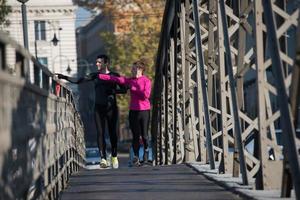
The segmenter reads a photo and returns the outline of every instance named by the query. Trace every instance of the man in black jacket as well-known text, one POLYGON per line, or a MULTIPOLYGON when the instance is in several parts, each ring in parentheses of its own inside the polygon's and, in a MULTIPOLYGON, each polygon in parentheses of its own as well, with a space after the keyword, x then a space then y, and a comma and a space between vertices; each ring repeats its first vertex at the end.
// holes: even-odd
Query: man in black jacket
POLYGON ((59 79, 64 79, 72 83, 79 84, 83 82, 90 81, 94 81, 95 89, 95 105, 94 110, 95 116, 95 120, 97 131, 97 141, 101 159, 100 164, 100 168, 104 168, 108 167, 106 153, 105 132, 105 128, 107 123, 108 132, 110 137, 112 158, 111 159, 112 167, 116 169, 119 166, 117 156, 117 145, 118 137, 117 139, 118 127, 118 109, 116 97, 116 94, 126 93, 127 89, 123 86, 118 85, 118 84, 100 80, 98 77, 98 73, 119 76, 119 74, 114 72, 110 71, 109 67, 110 61, 107 55, 98 55, 96 61, 96 63, 98 70, 97 72, 89 74, 83 77, 76 80, 73 78, 60 74, 56 74, 59 79))

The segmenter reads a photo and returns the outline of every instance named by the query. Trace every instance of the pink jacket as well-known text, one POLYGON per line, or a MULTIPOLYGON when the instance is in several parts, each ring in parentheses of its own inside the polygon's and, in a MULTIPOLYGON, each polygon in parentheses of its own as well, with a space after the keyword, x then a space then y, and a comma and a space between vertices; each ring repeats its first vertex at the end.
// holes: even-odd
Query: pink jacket
POLYGON ((150 110, 150 99, 149 101, 151 90, 151 81, 148 77, 144 76, 144 75, 138 78, 133 78, 119 77, 103 74, 99 74, 99 79, 103 80, 107 80, 113 82, 124 85, 128 85, 130 88, 131 101, 130 102, 130 110, 150 110))

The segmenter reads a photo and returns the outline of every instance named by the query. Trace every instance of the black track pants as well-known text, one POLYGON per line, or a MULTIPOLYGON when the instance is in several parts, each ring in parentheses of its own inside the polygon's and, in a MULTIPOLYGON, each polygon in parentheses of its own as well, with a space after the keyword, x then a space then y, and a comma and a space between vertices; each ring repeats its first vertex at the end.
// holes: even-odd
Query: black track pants
POLYGON ((100 153, 101 158, 102 158, 106 159, 106 150, 105 133, 105 129, 107 123, 107 130, 110 138, 112 155, 114 157, 118 156, 117 155, 117 144, 118 138, 117 140, 118 126, 118 110, 117 106, 114 106, 109 108, 101 106, 100 106, 96 104, 95 107, 95 120, 97 131, 97 140, 98 146, 100 153))
POLYGON ((150 110, 137 111, 135 110, 130 110, 129 115, 129 122, 130 128, 133 134, 132 144, 134 151, 135 156, 138 156, 139 146, 139 137, 141 136, 143 140, 145 150, 148 146, 148 130, 149 126, 150 110))

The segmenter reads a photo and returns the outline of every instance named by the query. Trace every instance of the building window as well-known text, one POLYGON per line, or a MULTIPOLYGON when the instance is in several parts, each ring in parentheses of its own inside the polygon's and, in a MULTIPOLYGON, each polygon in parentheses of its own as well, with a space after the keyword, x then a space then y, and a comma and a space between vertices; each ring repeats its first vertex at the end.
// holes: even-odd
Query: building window
POLYGON ((34 21, 35 29, 35 40, 46 40, 46 28, 45 23, 46 25, 45 21, 34 21))
POLYGON ((48 65, 48 61, 47 57, 39 57, 38 60, 41 64, 47 67, 48 65))

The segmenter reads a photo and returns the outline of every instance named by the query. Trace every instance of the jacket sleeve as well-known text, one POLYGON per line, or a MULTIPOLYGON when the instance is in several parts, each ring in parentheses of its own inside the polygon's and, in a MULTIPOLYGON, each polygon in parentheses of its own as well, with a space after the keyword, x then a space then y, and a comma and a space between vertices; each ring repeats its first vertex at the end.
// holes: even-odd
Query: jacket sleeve
POLYGON ((103 74, 99 74, 98 77, 99 79, 108 81, 116 83, 122 85, 127 85, 128 83, 128 79, 125 77, 121 76, 119 77, 111 75, 103 74))
MULTIPOLYGON (((128 89, 129 89, 129 86, 127 85, 116 84, 115 91, 116 94, 126 94, 128 89)), ((121 76, 117 73, 112 74, 116 76, 116 77, 120 77, 121 76)))
POLYGON ((57 75, 59 79, 63 79, 75 84, 79 84, 85 82, 91 81, 97 78, 97 74, 99 73, 91 73, 87 75, 86 75, 83 77, 79 78, 79 79, 67 76, 61 74, 57 74, 57 75))

